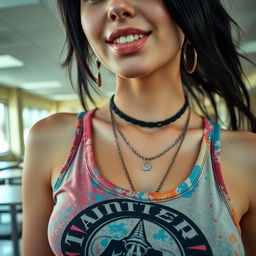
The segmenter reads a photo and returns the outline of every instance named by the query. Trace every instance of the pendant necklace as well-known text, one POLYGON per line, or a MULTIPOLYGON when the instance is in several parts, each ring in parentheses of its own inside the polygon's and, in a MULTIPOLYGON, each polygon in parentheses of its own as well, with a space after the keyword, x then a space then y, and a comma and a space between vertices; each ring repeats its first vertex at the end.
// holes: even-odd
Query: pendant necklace
MULTIPOLYGON (((173 165, 176 159, 182 145, 188 129, 190 118, 191 111, 189 107, 189 111, 187 119, 184 127, 184 131, 185 131, 178 146, 170 163, 168 167, 155 192, 160 192, 161 188, 162 188, 163 184, 172 168, 173 165)), ((119 142, 116 131, 115 126, 113 122, 113 114, 110 108, 111 121, 113 134, 114 134, 115 142, 120 160, 126 176, 130 185, 131 189, 134 191, 136 191, 134 185, 130 176, 126 165, 120 148, 119 142)))
POLYGON ((123 133, 118 125, 112 112, 110 108, 111 116, 111 121, 113 125, 114 129, 116 129, 118 133, 121 137, 130 150, 138 157, 143 160, 143 162, 141 166, 141 170, 145 171, 149 171, 152 169, 152 165, 151 161, 158 158, 162 156, 168 152, 175 147, 178 143, 183 137, 186 131, 185 130, 185 126, 184 128, 179 135, 175 140, 175 141, 170 144, 166 149, 159 153, 153 156, 149 157, 147 157, 137 151, 131 144, 123 133))

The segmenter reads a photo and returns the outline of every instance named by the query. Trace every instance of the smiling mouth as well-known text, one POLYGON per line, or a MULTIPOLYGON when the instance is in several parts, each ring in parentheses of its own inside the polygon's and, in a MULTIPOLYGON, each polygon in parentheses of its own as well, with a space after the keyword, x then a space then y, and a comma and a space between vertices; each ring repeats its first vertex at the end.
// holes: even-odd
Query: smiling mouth
POLYGON ((135 41, 141 40, 143 38, 150 35, 153 32, 148 32, 150 33, 142 34, 129 34, 131 35, 117 37, 115 40, 111 41, 106 41, 106 43, 111 44, 120 44, 120 45, 134 42, 135 41))
POLYGON ((124 41, 122 43, 122 38, 121 40, 120 38, 121 42, 118 43, 115 39, 113 43, 111 42, 107 43, 110 47, 115 53, 123 55, 130 54, 140 51, 144 46, 149 38, 151 33, 147 35, 142 35, 142 37, 137 39, 130 42, 124 41))

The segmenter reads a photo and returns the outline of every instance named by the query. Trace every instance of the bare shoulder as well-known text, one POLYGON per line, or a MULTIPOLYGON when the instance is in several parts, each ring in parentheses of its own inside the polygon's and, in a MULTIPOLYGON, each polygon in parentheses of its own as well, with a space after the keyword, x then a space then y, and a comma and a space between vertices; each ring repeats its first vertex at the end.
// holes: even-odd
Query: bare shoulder
POLYGON ((222 145, 222 159, 223 164, 222 169, 225 181, 236 210, 239 216, 243 242, 245 247, 246 255, 256 255, 256 246, 255 242, 256 232, 256 188, 255 184, 256 178, 256 134, 244 131, 223 131, 221 143, 222 145))
POLYGON ((70 129, 73 125, 74 128, 74 122, 76 115, 77 114, 65 113, 56 113, 37 122, 31 129, 29 138, 31 138, 35 139, 35 136, 39 139, 45 136, 50 135, 56 133, 56 135, 60 133, 64 130, 70 129))
POLYGON ((251 132, 245 131, 222 131, 221 148, 221 155, 223 167, 223 171, 229 173, 229 176, 236 177, 237 178, 238 186, 245 191, 250 193, 249 189, 252 188, 251 182, 255 180, 256 176, 256 134, 251 132))
POLYGON ((58 146, 59 145, 54 143, 63 138, 64 143, 72 133, 74 131, 76 114, 64 113, 57 113, 52 115, 37 122, 31 129, 29 134, 27 143, 34 143, 38 144, 39 143, 43 146, 54 146, 54 145, 58 146))
POLYGON ((245 131, 232 131, 222 130, 222 136, 221 143, 222 153, 227 159, 231 161, 238 166, 242 167, 243 165, 243 170, 250 172, 251 171, 255 172, 256 166, 256 134, 251 132, 245 131))
MULTIPOLYGON (((50 116, 39 121, 31 128, 26 145, 26 149, 28 157, 29 163, 34 161, 28 156, 33 156, 39 166, 41 161, 46 168, 45 169, 49 170, 49 176, 51 176, 55 169, 60 168, 68 154, 71 147, 74 136, 76 114, 64 113, 58 113, 50 116)), ((41 168, 37 168, 38 172, 41 168)))

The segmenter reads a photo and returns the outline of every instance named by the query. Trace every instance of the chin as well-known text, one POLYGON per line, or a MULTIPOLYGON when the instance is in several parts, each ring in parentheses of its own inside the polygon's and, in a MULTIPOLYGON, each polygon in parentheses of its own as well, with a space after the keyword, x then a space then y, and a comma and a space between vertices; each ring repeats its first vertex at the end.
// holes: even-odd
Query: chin
POLYGON ((145 76, 145 75, 133 72, 129 73, 125 73, 127 74, 121 73, 123 74, 118 74, 118 76, 125 79, 129 79, 140 78, 144 76, 145 76))
POLYGON ((125 78, 127 79, 140 78, 144 77, 152 73, 152 71, 149 67, 147 68, 145 67, 144 69, 142 66, 136 67, 134 64, 133 67, 128 69, 124 69, 116 71, 119 77, 125 78))

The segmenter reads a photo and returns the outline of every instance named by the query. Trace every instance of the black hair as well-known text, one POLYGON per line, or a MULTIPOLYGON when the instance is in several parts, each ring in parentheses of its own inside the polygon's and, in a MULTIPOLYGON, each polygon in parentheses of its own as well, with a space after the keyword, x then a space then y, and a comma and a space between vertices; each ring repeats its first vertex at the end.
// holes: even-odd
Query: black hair
MULTIPOLYGON (((251 110, 250 99, 244 80, 246 77, 242 69, 240 58, 248 59, 240 54, 236 45, 232 37, 232 27, 240 31, 236 22, 231 18, 222 5, 219 0, 198 0, 194 1, 188 0, 163 0, 164 3, 170 15, 176 22, 182 30, 186 38, 197 52, 198 56, 198 64, 194 73, 190 75, 181 67, 181 73, 185 91, 194 100, 201 110, 204 115, 215 122, 219 119, 219 115, 217 107, 217 97, 223 100, 227 108, 230 119, 230 129, 237 130, 246 127, 256 133, 256 120, 251 110), (214 116, 210 114, 204 100, 205 96, 209 99, 214 111, 214 116)), ((72 83, 71 68, 74 57, 76 59, 77 69, 77 74, 78 92, 83 108, 88 110, 87 98, 95 105, 92 95, 89 89, 90 85, 97 93, 96 79, 89 67, 92 59, 89 43, 83 31, 80 18, 80 1, 61 0, 57 0, 58 5, 66 31, 66 41, 68 52, 65 60, 62 65, 68 68, 72 83)), ((187 62, 193 62, 193 59, 187 62)))

